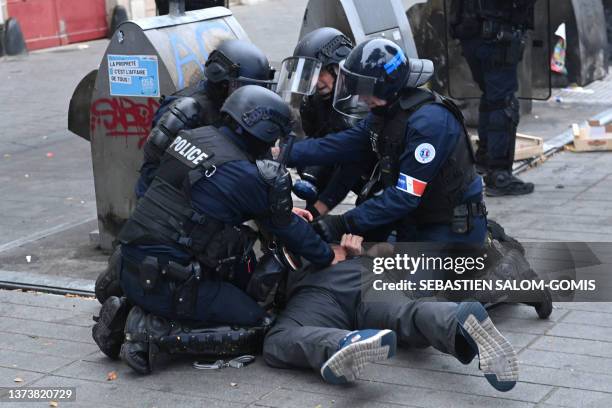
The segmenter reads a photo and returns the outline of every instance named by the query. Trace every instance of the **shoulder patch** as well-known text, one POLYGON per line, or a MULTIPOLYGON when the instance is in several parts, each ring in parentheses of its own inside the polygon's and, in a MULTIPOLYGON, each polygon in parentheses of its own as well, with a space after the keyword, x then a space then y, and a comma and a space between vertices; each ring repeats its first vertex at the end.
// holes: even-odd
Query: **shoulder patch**
POLYGON ((434 160, 436 153, 434 146, 428 143, 423 143, 418 146, 415 150, 415 157, 416 161, 422 164, 426 164, 431 162, 434 160))

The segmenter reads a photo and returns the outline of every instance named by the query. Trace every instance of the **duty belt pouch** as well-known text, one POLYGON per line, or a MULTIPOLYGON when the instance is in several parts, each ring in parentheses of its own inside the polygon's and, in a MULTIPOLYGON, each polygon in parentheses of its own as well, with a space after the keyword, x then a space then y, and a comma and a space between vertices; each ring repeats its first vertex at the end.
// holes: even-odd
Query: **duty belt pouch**
POLYGON ((468 234, 471 228, 470 221, 470 213, 469 209, 467 205, 460 205, 455 207, 453 211, 452 226, 452 232, 459 234, 468 234))
POLYGON ((199 282, 194 275, 181 284, 178 284, 174 292, 174 299, 175 313, 178 318, 192 318, 195 311, 197 300, 199 282))
POLYGON ((145 258, 139 266, 139 280, 145 292, 150 292, 156 285, 159 277, 160 271, 158 262, 156 258, 150 256, 145 258))

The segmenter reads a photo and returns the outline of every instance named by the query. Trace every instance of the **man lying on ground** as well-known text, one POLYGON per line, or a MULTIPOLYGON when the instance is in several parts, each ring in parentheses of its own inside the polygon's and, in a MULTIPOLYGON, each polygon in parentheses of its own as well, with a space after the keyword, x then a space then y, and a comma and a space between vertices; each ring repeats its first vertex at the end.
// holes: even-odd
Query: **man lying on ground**
POLYGON ((421 348, 431 346, 444 353, 452 355, 464 364, 469 364, 475 357, 479 357, 480 367, 489 383, 499 391, 510 391, 518 379, 518 362, 516 354, 511 345, 496 328, 482 305, 476 302, 453 303, 411 299, 407 296, 405 302, 369 303, 362 301, 362 273, 367 266, 361 249, 362 237, 345 234, 340 245, 333 245, 336 259, 344 257, 344 261, 312 273, 306 273, 288 288, 289 302, 265 338, 263 356, 270 366, 281 368, 312 368, 319 371, 327 383, 342 384, 354 381, 367 363, 388 359, 394 356, 397 345, 421 348))

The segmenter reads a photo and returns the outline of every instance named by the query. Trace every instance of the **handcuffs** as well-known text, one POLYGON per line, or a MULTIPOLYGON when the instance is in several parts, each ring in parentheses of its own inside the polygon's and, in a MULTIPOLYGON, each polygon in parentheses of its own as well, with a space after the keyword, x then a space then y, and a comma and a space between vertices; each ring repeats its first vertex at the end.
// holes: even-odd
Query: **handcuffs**
POLYGON ((239 369, 248 365, 255 361, 255 356, 251 355, 243 355, 227 361, 222 359, 218 360, 213 363, 201 363, 197 361, 193 363, 193 368, 200 370, 217 370, 226 368, 230 367, 239 369))

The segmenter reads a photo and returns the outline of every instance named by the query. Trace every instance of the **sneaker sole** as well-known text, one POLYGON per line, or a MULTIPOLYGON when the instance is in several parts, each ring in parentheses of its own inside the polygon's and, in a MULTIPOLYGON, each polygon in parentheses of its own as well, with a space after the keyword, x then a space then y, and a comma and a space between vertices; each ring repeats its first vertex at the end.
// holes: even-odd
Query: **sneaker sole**
POLYGON ((355 380, 365 365, 372 362, 385 360, 394 356, 396 352, 396 334, 390 330, 381 330, 378 334, 368 339, 351 344, 338 351, 329 359, 326 362, 321 369, 321 375, 326 382, 333 384, 345 384, 355 380))
POLYGON ((518 380, 519 371, 518 364, 518 358, 512 346, 506 338, 498 331, 489 317, 481 306, 476 304, 466 307, 458 313, 458 318, 462 325, 463 329, 469 334, 476 344, 479 353, 480 363, 480 368, 483 372, 487 380, 493 387, 499 391, 505 392, 511 390, 515 385, 518 380))

